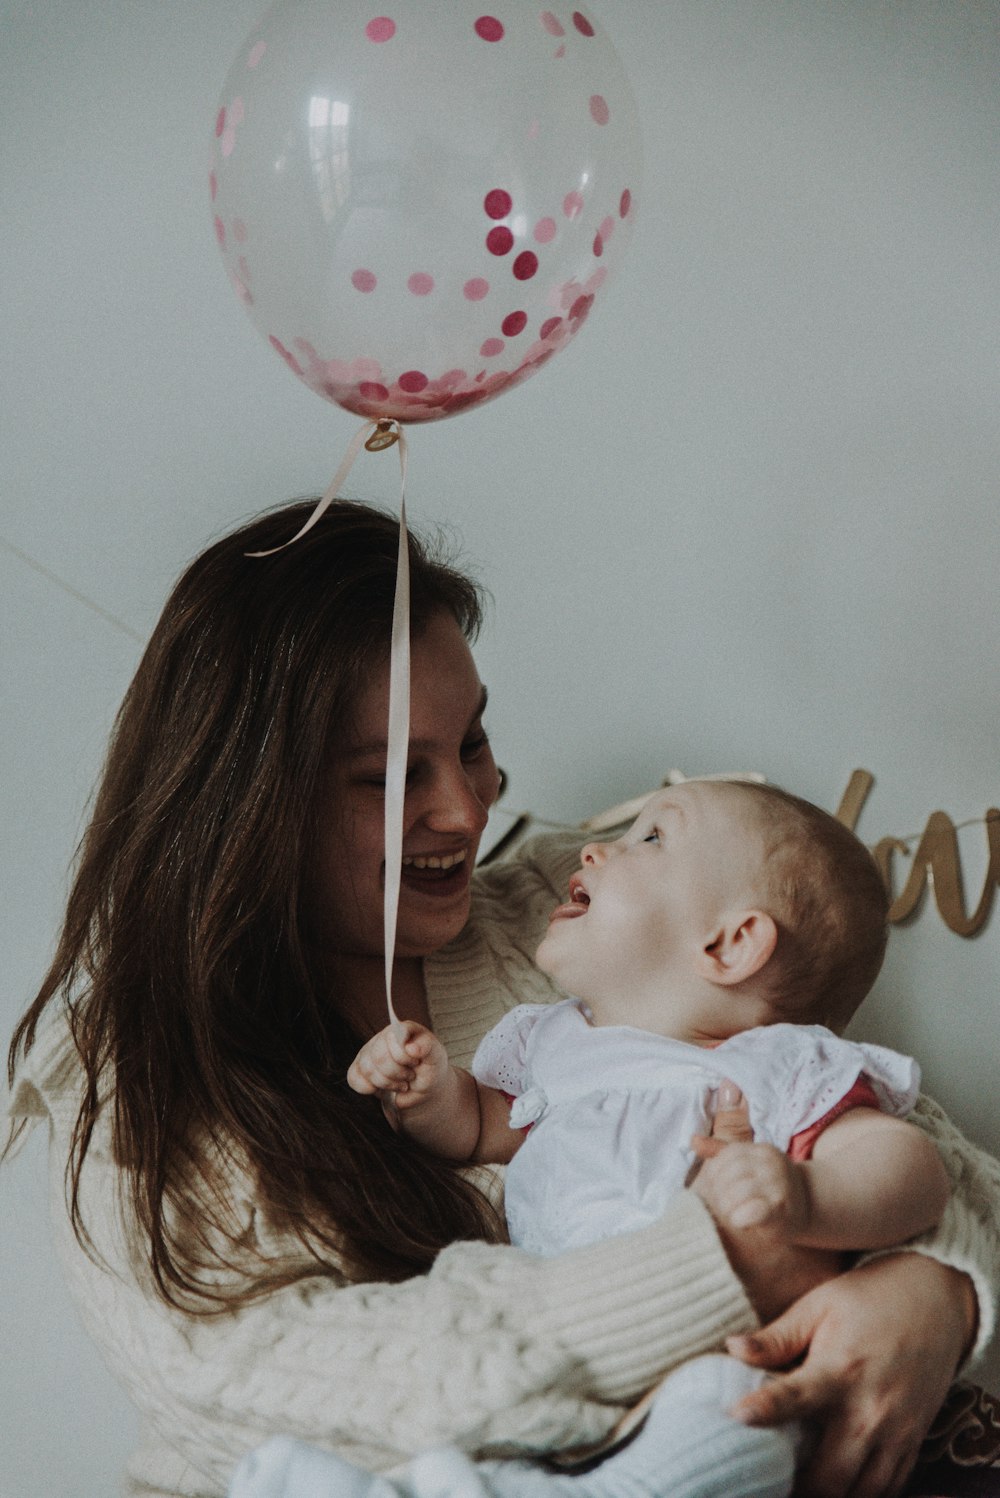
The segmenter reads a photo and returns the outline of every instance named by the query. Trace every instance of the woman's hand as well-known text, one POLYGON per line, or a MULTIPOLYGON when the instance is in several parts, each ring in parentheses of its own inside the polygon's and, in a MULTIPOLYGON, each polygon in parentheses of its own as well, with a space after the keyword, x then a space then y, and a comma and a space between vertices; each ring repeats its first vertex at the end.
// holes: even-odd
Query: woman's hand
POLYGON ((759 1333, 729 1339, 728 1351, 754 1366, 778 1370, 803 1361, 739 1402, 734 1413, 751 1425, 773 1425, 796 1419, 810 1420, 819 1430, 818 1440, 795 1489, 806 1498, 890 1498, 899 1493, 918 1455, 920 1444, 943 1401, 957 1366, 975 1334, 976 1300, 969 1277, 918 1253, 901 1253, 873 1260, 815 1288, 759 1333))

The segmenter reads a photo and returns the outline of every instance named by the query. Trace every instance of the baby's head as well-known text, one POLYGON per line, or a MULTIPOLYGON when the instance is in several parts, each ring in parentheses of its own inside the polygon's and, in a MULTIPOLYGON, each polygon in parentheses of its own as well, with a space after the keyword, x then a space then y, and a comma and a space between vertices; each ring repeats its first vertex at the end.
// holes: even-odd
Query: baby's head
POLYGON ((744 782, 690 781, 653 794, 628 832, 612 843, 589 843, 582 851, 582 868, 570 881, 570 901, 555 912, 537 958, 540 967, 589 1004, 596 1022, 626 1024, 699 1043, 711 1042, 750 1027, 782 1020, 844 1027, 870 989, 881 967, 887 936, 887 892, 873 859, 858 838, 826 812, 775 787, 744 782))

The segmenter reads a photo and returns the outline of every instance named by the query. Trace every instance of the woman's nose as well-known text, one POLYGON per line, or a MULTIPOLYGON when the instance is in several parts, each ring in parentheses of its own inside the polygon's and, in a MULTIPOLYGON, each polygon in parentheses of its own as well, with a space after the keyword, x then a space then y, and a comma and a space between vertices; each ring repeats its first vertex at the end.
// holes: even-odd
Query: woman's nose
POLYGON ((484 830, 488 819, 489 802, 481 798, 480 789, 462 766, 438 778, 433 797, 424 814, 423 820, 431 830, 443 832, 459 832, 469 836, 476 836, 484 830))

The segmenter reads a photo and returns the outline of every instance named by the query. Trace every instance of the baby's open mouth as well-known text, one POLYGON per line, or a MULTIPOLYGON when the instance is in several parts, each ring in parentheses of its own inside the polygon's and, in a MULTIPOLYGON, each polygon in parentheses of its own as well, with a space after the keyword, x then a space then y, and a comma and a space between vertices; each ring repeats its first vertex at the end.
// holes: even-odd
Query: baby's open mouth
POLYGON ((590 897, 578 876, 574 875, 570 880, 569 887, 569 901, 557 907, 550 917, 550 922, 558 920, 570 919, 582 916, 586 913, 590 903, 590 897))

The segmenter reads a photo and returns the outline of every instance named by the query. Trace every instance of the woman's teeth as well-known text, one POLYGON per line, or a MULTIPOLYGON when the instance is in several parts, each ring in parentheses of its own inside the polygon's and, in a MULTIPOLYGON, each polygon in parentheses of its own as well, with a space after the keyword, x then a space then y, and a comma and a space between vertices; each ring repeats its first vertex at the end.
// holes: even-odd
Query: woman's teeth
POLYGON ((403 867, 410 867, 420 870, 431 869, 448 870, 464 862, 468 851, 464 849, 456 853, 442 856, 403 856, 402 861, 403 867))

